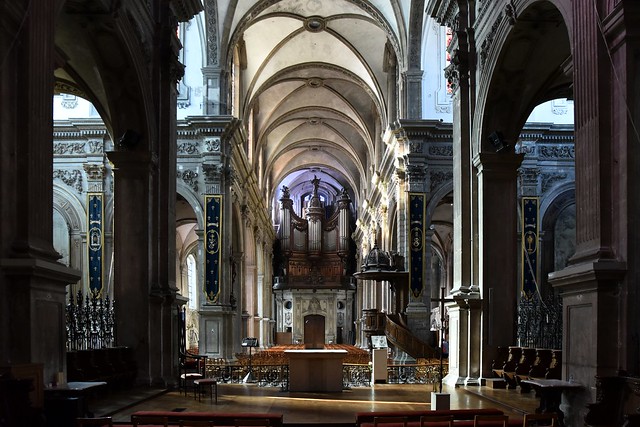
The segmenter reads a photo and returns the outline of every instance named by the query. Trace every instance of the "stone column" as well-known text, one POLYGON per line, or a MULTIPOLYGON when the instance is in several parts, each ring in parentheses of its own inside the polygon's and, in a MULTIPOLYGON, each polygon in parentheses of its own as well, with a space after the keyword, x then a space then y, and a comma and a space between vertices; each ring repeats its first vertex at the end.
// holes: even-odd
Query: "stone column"
POLYGON ((426 256, 431 252, 427 248, 427 242, 425 238, 425 232, 428 228, 426 216, 426 208, 429 198, 429 187, 427 182, 426 163, 424 135, 419 132, 418 123, 414 122, 400 122, 404 125, 402 138, 406 147, 407 177, 408 177, 407 188, 408 194, 405 211, 407 230, 407 249, 406 262, 409 272, 409 302, 406 308, 407 322, 410 330, 423 341, 428 342, 429 337, 430 315, 430 291, 426 277, 430 273, 427 267, 431 261, 426 256), (411 258, 416 251, 420 251, 421 259, 420 265, 413 265, 411 258), (417 212, 416 203, 421 204, 422 212, 417 212), (419 284, 419 290, 415 285, 419 284), (425 300, 429 300, 426 304, 425 300))
MULTIPOLYGON (((229 300, 231 293, 232 280, 230 271, 231 241, 223 237, 231 234, 232 222, 230 204, 231 202, 224 177, 224 158, 216 155, 213 164, 202 165, 205 175, 205 201, 210 195, 220 201, 221 218, 210 218, 205 209, 205 228, 207 223, 220 223, 220 231, 217 241, 213 241, 211 236, 204 236, 203 262, 202 267, 206 269, 207 263, 205 259, 207 251, 211 250, 208 246, 212 243, 219 245, 214 251, 221 251, 218 268, 219 291, 216 295, 208 295, 204 292, 199 294, 200 304, 199 308, 200 320, 200 353, 217 358, 228 358, 233 357, 231 333, 233 329, 229 300)), ((216 153, 221 153, 221 146, 217 145, 216 153)), ((245 269, 240 267, 239 272, 245 269)))
POLYGON ((150 312, 151 274, 152 264, 149 219, 152 215, 150 211, 152 207, 150 190, 153 172, 155 168, 155 160, 150 152, 138 151, 118 151, 106 153, 114 166, 114 298, 116 322, 116 333, 118 345, 132 347, 138 366, 137 381, 141 384, 149 384, 153 381, 150 369, 150 312))
POLYGON ((460 298, 454 303, 446 303, 445 306, 448 310, 449 322, 449 346, 448 373, 443 380, 444 383, 451 385, 464 385, 468 372, 469 339, 468 341, 469 329, 469 307, 465 299, 460 298))
MULTIPOLYGON (((482 307, 477 306, 478 310, 482 308, 482 316, 471 314, 478 323, 471 326, 475 328, 470 340, 480 344, 472 350, 482 350, 481 358, 477 353, 469 356, 473 364, 469 370, 469 375, 491 376, 491 362, 495 355, 498 347, 512 345, 516 339, 517 279, 518 253, 517 170, 523 160, 524 154, 502 153, 481 153, 473 159, 478 172, 478 192, 477 196, 479 240, 478 264, 479 268, 479 285, 483 302, 482 307), (482 336, 482 342, 477 338, 482 336)), ((477 307, 471 306, 472 311, 477 307)))
POLYGON ((157 139, 152 150, 157 153, 157 170, 152 182, 151 240, 154 244, 151 249, 152 253, 150 322, 157 327, 150 328, 150 344, 152 373, 153 381, 159 384, 169 384, 175 382, 178 351, 172 346, 179 334, 175 326, 178 313, 176 303, 177 288, 176 283, 176 220, 175 216, 176 194, 177 137, 176 118, 178 84, 184 74, 184 66, 179 62, 178 57, 181 45, 176 33, 176 19, 184 21, 188 16, 173 16, 173 9, 167 6, 158 11, 155 41, 157 48, 162 54, 155 57, 156 63, 152 70, 157 87, 154 93, 156 109, 157 139))
POLYGON ((452 295, 471 293, 473 284, 472 262, 473 244, 474 240, 472 224, 472 191, 473 187, 470 130, 470 105, 469 101, 470 93, 468 79, 468 70, 466 66, 466 53, 457 50, 452 59, 452 63, 446 71, 447 77, 453 89, 453 179, 454 186, 453 197, 453 246, 454 258, 453 284, 452 295))
POLYGON ((76 283, 80 278, 80 272, 58 263, 60 256, 53 248, 53 199, 52 182, 53 170, 52 111, 54 56, 54 35, 56 8, 54 2, 33 2, 20 0, 3 5, 0 20, 2 31, 0 38, 0 54, 3 62, 0 68, 0 120, 2 131, 0 150, 0 237, 0 249, 0 364, 7 365, 25 363, 43 364, 43 376, 45 384, 51 382, 57 373, 66 370, 65 345, 65 291, 67 285, 76 283))
MULTIPOLYGON (((637 307, 640 302, 637 283, 639 269, 637 265, 639 231, 637 217, 640 206, 637 195, 640 171, 637 126, 633 118, 638 118, 640 94, 638 74, 640 63, 637 53, 640 48, 635 24, 640 15, 637 1, 622 1, 597 7, 581 2, 573 2, 573 67, 575 104, 576 222, 576 252, 565 269, 549 274, 549 281, 560 293, 563 299, 563 379, 571 379, 584 385, 585 391, 575 406, 583 408, 601 396, 602 390, 596 376, 603 378, 617 376, 621 371, 630 376, 638 376, 639 363, 637 326, 640 318, 637 307)), ((601 424, 595 418, 590 424, 601 424)), ((585 409, 577 418, 584 417, 585 409)))

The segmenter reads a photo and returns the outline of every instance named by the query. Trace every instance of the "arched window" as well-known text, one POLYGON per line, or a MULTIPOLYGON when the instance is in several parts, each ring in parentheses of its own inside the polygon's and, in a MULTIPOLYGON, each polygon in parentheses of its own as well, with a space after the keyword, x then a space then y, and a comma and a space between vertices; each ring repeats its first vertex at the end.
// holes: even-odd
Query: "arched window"
POLYGON ((191 253, 187 258, 187 274, 188 292, 188 296, 189 300, 188 305, 189 309, 195 310, 197 307, 196 292, 197 282, 197 276, 196 261, 194 256, 191 253))

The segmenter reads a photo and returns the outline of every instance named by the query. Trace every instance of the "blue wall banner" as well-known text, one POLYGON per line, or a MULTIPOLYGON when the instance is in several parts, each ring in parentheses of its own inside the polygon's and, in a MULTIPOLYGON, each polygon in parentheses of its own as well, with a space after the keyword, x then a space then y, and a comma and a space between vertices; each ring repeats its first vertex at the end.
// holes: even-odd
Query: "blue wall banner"
POLYGON ((101 293, 103 286, 103 197, 103 193, 88 193, 88 233, 87 237, 88 257, 88 261, 89 289, 92 294, 97 295, 101 293))
POLYGON ((422 193, 409 193, 410 206, 409 211, 410 222, 409 229, 409 236, 410 252, 409 261, 410 283, 410 289, 414 298, 418 298, 422 295, 424 283, 424 237, 425 205, 425 195, 422 193))
POLYGON ((220 237, 222 233, 222 195, 205 195, 206 224, 205 229, 205 282, 204 291, 206 295, 207 302, 217 304, 220 292, 221 245, 220 237))
POLYGON ((538 276, 538 259, 539 255, 538 246, 539 224, 539 199, 536 197, 522 197, 522 233, 521 237, 522 245, 522 264, 521 287, 524 298, 530 299, 536 293, 538 276))

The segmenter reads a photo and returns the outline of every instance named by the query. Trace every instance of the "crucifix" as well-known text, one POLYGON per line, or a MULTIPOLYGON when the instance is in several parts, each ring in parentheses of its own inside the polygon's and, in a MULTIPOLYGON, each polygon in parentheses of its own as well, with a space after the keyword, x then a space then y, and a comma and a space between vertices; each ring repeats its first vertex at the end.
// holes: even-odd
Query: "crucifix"
POLYGON ((452 302, 456 300, 450 299, 445 299, 446 286, 441 286, 441 294, 440 298, 431 298, 431 302, 438 302, 440 311, 440 339, 439 372, 439 393, 442 393, 443 379, 443 357, 444 351, 445 329, 445 321, 444 302, 452 302))

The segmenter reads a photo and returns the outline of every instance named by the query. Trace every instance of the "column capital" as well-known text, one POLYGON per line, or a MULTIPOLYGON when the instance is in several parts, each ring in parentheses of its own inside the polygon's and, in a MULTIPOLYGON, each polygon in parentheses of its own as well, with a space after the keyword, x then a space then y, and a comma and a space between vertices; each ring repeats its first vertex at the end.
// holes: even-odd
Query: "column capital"
POLYGON ((157 165, 157 155, 148 151, 111 151, 106 153, 109 160, 114 166, 114 171, 121 176, 124 174, 131 176, 142 175, 148 175, 156 169, 157 165))
POLYGON ((489 173, 492 174, 499 174, 511 178, 516 176, 518 168, 519 168, 524 158, 524 154, 520 153, 500 153, 482 152, 473 157, 473 166, 476 167, 478 176, 489 173))

